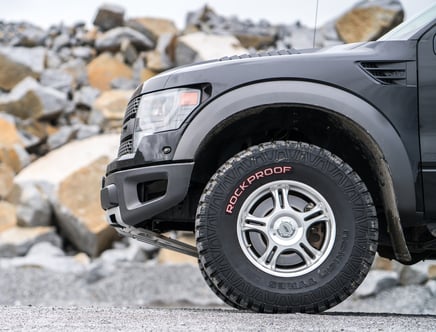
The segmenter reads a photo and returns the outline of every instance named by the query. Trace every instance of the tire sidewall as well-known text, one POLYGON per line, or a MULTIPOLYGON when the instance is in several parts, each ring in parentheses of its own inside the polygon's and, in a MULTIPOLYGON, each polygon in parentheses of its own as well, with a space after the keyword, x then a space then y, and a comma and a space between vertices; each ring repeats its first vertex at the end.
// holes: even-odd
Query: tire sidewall
POLYGON ((244 294, 251 294, 266 303, 276 303, 277 299, 272 294, 301 295, 297 302, 312 302, 320 297, 326 298, 334 295, 338 288, 351 283, 350 276, 356 273, 363 262, 357 258, 362 257, 361 249, 355 247, 356 232, 361 235, 367 231, 364 227, 358 228, 354 222, 359 220, 358 214, 364 204, 353 180, 340 165, 339 161, 323 150, 310 151, 310 146, 305 145, 303 150, 294 144, 283 144, 276 148, 252 149, 232 159, 231 166, 225 167, 218 172, 209 194, 209 204, 204 215, 207 225, 210 244, 210 254, 209 261, 215 262, 218 273, 216 277, 217 282, 224 280, 235 287, 234 292, 244 294), (258 188, 268 183, 283 180, 297 181, 312 187, 326 199, 334 214, 336 227, 335 241, 329 256, 315 269, 303 275, 290 277, 275 276, 258 269, 246 256, 239 243, 237 232, 238 215, 244 202, 258 188), (257 177, 247 187, 247 178, 260 173, 266 176, 257 177), (239 195, 235 201, 236 192, 239 195))

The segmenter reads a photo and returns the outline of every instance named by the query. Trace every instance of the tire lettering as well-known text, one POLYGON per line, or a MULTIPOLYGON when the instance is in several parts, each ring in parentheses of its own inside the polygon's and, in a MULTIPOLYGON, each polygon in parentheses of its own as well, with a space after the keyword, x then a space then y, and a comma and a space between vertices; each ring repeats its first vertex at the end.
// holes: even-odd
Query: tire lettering
POLYGON ((308 278, 310 279, 300 281, 298 282, 282 282, 270 281, 268 285, 269 288, 276 289, 284 290, 288 289, 289 290, 296 289, 300 289, 315 285, 317 282, 312 278, 308 278))
POLYGON ((276 166, 272 168, 267 168, 257 172, 249 176, 237 186, 229 200, 226 209, 226 214, 232 214, 235 206, 240 196, 244 193, 247 188, 257 180, 273 175, 279 174, 283 174, 288 173, 292 171, 292 166, 276 166))

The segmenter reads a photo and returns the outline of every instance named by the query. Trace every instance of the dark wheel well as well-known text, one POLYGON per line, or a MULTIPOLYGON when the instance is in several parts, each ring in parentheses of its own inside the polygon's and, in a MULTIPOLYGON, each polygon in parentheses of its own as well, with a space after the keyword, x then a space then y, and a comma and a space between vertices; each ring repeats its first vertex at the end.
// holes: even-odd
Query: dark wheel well
POLYGON ((380 190, 380 178, 373 150, 364 135, 364 130, 348 119, 331 111, 305 105, 276 105, 272 106, 265 106, 247 110, 230 117, 214 129, 205 139, 196 154, 195 165, 189 197, 195 200, 199 198, 201 192, 209 179, 222 164, 237 153, 253 145, 276 140, 288 140, 301 141, 319 146, 335 154, 348 163, 359 175, 369 189, 375 205, 380 225, 380 236, 379 241, 389 246, 390 240, 386 230, 387 229, 380 190))

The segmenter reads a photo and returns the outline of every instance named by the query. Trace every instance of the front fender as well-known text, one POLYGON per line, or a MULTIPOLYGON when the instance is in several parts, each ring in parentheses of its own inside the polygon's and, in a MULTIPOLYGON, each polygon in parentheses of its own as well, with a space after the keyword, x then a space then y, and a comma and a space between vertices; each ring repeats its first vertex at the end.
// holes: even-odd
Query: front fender
POLYGON ((340 116, 345 117, 365 130, 367 135, 376 143, 389 167, 395 193, 399 214, 402 220, 415 220, 416 204, 414 177, 411 163, 403 143, 394 127, 382 113, 362 99, 346 91, 333 87, 317 83, 300 81, 273 81, 249 85, 235 89, 217 98, 204 107, 193 119, 187 127, 175 151, 174 160, 195 160, 196 153, 208 134, 224 120, 245 110, 264 105, 293 103, 292 104, 310 105, 328 110, 340 116))

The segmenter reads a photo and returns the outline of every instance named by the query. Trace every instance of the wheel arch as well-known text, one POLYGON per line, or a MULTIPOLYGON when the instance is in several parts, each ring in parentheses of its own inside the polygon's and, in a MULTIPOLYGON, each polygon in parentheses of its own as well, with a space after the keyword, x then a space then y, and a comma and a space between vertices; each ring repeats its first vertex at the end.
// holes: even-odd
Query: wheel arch
POLYGON ((401 139, 392 124, 374 107, 360 98, 346 91, 330 86, 313 82, 299 81, 273 81, 244 86, 231 91, 217 98, 203 108, 189 124, 176 149, 174 159, 179 160, 195 159, 212 138, 213 133, 224 127, 229 119, 243 119, 237 124, 242 125, 251 117, 245 117, 248 113, 255 114, 268 107, 284 107, 288 104, 289 109, 302 109, 309 108, 336 120, 338 124, 349 129, 368 150, 376 163, 377 177, 388 227, 396 257, 400 261, 407 262, 411 257, 406 245, 400 221, 400 217, 406 220, 413 217, 416 210, 415 190, 413 173, 409 158, 401 139))

